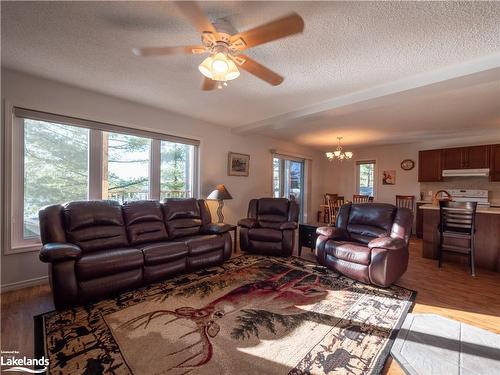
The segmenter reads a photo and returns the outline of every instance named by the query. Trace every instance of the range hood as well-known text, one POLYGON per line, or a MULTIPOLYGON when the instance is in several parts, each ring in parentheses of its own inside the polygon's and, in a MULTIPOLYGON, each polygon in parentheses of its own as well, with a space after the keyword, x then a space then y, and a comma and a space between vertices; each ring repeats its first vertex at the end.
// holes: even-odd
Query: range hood
POLYGON ((482 169, 453 169, 443 170, 442 173, 442 177, 488 177, 489 175, 489 168, 486 168, 482 169))

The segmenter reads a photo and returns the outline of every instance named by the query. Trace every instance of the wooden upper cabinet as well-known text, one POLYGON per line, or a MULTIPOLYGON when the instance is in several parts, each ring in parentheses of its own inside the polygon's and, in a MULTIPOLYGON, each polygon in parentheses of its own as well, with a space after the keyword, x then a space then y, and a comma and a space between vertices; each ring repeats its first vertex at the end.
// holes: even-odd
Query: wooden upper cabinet
POLYGON ((419 151, 419 182, 433 182, 442 180, 442 150, 438 149, 439 150, 433 150, 419 151))
POLYGON ((490 146, 486 145, 481 146, 475 146, 455 148, 443 149, 443 169, 468 169, 489 168, 489 152, 490 146))
POLYGON ((490 145, 490 180, 493 181, 500 181, 500 144, 490 145))
POLYGON ((443 149, 443 169, 462 169, 464 161, 464 148, 451 148, 447 149, 443 149))
POLYGON ((481 146, 472 146, 466 148, 467 152, 466 153, 465 168, 477 169, 480 168, 488 168, 490 163, 490 159, 489 155, 490 147, 489 145, 485 145, 481 146))

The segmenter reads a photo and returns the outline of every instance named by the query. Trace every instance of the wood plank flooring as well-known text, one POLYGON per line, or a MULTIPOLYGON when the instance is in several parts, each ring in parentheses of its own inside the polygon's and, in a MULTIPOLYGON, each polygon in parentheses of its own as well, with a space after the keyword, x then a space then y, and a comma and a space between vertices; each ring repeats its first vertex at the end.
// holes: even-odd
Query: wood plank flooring
MULTIPOLYGON (((435 313, 495 332, 500 334, 500 273, 478 270, 476 278, 471 277, 466 266, 452 263, 444 263, 443 268, 439 271, 436 261, 422 258, 422 240, 412 239, 410 246, 410 261, 408 270, 397 284, 417 291, 416 304, 413 311, 417 313, 435 313)), ((43 285, 1 294, 1 350, 17 350, 28 357, 33 356, 33 316, 53 309, 49 285, 43 285)), ((404 373, 395 362, 389 359, 384 370, 384 374, 395 375, 404 373)), ((314 260, 314 254, 304 247, 301 257, 314 260)))

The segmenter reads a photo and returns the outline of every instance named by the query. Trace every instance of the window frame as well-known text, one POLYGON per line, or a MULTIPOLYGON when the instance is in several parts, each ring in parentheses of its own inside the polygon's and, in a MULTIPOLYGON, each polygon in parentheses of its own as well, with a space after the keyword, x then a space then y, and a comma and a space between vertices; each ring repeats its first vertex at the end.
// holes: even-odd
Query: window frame
POLYGON ((360 186, 359 182, 360 177, 359 170, 359 165, 364 164, 374 164, 373 179, 373 197, 375 201, 377 199, 378 187, 378 164, 376 158, 366 158, 364 159, 360 159, 355 161, 355 166, 354 164, 355 172, 355 184, 354 188, 355 190, 355 194, 360 194, 360 186))
POLYGON ((160 187, 161 141, 189 144, 194 146, 192 169, 192 196, 198 199, 200 190, 199 184, 200 166, 199 158, 201 141, 197 139, 193 139, 120 126, 22 108, 6 101, 4 105, 4 123, 3 142, 4 150, 2 167, 4 172, 2 181, 4 189, 3 196, 4 213, 2 230, 3 234, 4 255, 16 254, 40 250, 41 242, 39 237, 25 239, 23 235, 24 209, 24 119, 26 118, 89 129, 89 171, 87 196, 89 200, 102 200, 103 194, 103 135, 104 131, 149 138, 151 140, 149 170, 149 199, 160 200, 160 187))

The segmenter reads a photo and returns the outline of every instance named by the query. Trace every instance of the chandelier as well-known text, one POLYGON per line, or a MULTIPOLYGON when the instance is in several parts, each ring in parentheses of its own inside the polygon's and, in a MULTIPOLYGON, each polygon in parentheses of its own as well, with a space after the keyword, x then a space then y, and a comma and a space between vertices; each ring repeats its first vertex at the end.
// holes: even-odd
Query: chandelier
POLYGON ((335 151, 333 152, 326 152, 325 154, 329 161, 336 159, 341 161, 345 159, 350 159, 353 157, 353 153, 348 151, 344 151, 341 145, 341 141, 343 137, 337 137, 338 141, 338 145, 335 151))

